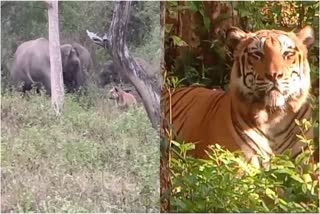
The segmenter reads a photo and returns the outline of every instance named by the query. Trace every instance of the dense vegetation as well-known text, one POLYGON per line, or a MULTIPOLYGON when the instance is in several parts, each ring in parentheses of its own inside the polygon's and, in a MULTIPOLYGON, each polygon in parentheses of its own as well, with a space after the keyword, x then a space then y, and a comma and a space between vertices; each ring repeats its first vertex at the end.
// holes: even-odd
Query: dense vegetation
MULTIPOLYGON (((1 41, 1 75, 2 79, 1 108, 1 212, 159 212, 159 137, 156 131, 152 128, 145 111, 140 103, 138 107, 125 110, 118 109, 114 101, 109 99, 108 93, 114 82, 101 89, 97 84, 96 79, 105 68, 105 64, 111 57, 107 51, 93 44, 86 34, 86 29, 102 34, 106 32, 112 19, 114 2, 65 2, 59 2, 60 34, 61 43, 78 42, 87 48, 91 53, 94 65, 92 71, 94 79, 90 79, 86 94, 66 94, 62 115, 57 118, 52 110, 49 97, 32 92, 25 95, 12 91, 8 87, 8 76, 14 52, 22 42, 41 37, 47 37, 47 12, 41 2, 1 2, 1 20, 2 24, 1 41)), ((128 44, 133 55, 141 58, 152 65, 159 65, 159 2, 133 2, 128 30, 128 44)))
POLYGON ((92 90, 93 97, 87 98, 68 94, 65 99, 63 114, 58 119, 50 108, 50 101, 47 97, 34 95, 26 97, 16 93, 8 92, 3 93, 1 116, 2 120, 1 135, 1 212, 149 212, 158 210, 159 166, 158 135, 151 125, 142 106, 125 111, 121 111, 108 99, 107 95, 92 90), (93 103, 89 107, 88 103, 93 103))
POLYGON ((188 85, 196 83, 210 87, 217 86, 224 88, 228 86, 230 67, 232 64, 231 54, 225 47, 224 41, 226 30, 231 26, 236 26, 241 28, 246 31, 256 31, 262 29, 296 30, 306 25, 311 25, 314 30, 316 40, 309 53, 309 61, 311 65, 311 70, 312 80, 318 79, 318 66, 319 58, 318 54, 319 46, 319 16, 318 14, 319 2, 219 2, 207 2, 195 1, 183 2, 171 1, 166 4, 167 11, 166 24, 165 59, 168 72, 168 76, 178 77, 182 85, 188 85))
POLYGON ((248 31, 255 31, 261 29, 271 29, 294 30, 306 25, 311 25, 314 29, 316 41, 309 51, 309 60, 311 68, 311 79, 313 83, 312 94, 310 98, 314 112, 314 121, 296 121, 303 129, 310 126, 314 128, 315 134, 314 139, 306 139, 303 135, 299 138, 309 144, 309 148, 294 160, 290 158, 288 153, 276 156, 272 161, 271 168, 264 170, 258 170, 243 161, 242 155, 230 153, 217 145, 208 150, 210 156, 210 160, 199 160, 186 155, 187 151, 192 149, 195 145, 174 141, 174 132, 166 131, 170 134, 165 138, 164 143, 168 142, 171 146, 171 156, 169 162, 172 184, 170 200, 172 212, 319 212, 319 182, 318 178, 319 164, 308 163, 311 153, 319 149, 319 123, 318 119, 319 105, 318 101, 319 91, 318 83, 319 79, 319 2, 300 2, 296 1, 286 2, 204 2, 198 1, 180 2, 172 1, 166 3, 166 34, 165 38, 166 82, 165 87, 177 87, 196 84, 211 88, 217 87, 227 89, 232 62, 231 54, 224 44, 225 29, 233 25, 248 31))
MULTIPOLYGON (((59 3, 60 35, 61 44, 72 42, 78 42, 87 48, 91 54, 95 68, 92 72, 97 76, 103 69, 104 65, 111 57, 107 51, 96 45, 90 40, 86 34, 86 30, 100 33, 102 36, 106 31, 111 23, 113 12, 114 2, 70 1, 72 2, 63 1, 59 3)), ((1 16, 1 23, 2 27, 1 36, 1 45, 2 49, 1 54, 2 86, 6 85, 9 70, 13 55, 18 45, 25 41, 41 37, 48 38, 48 30, 47 11, 41 2, 28 1, 24 2, 2 2, 1 7, 2 11, 1 16)), ((133 2, 132 7, 127 39, 129 47, 135 57, 142 58, 154 66, 159 64, 159 3, 157 2, 133 2)))

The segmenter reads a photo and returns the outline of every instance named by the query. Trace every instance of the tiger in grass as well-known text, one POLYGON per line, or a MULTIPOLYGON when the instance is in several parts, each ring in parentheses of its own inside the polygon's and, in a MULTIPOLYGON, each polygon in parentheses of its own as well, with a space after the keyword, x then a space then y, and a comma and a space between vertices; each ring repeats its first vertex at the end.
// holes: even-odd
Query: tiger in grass
MULTIPOLYGON (((165 115, 165 121, 172 121, 173 130, 176 134, 178 139, 195 143, 195 149, 191 151, 191 155, 200 158, 207 158, 207 147, 212 144, 219 144, 230 151, 241 150, 249 162, 258 167, 269 163, 270 158, 275 154, 279 154, 290 148, 293 157, 298 155, 306 145, 295 136, 301 132, 294 119, 311 118, 311 110, 308 100, 310 85, 310 69, 307 58, 307 53, 314 40, 312 27, 306 26, 297 33, 274 30, 261 30, 254 33, 247 33, 235 27, 230 28, 226 34, 227 42, 233 51, 234 60, 230 77, 229 90, 225 91, 216 89, 208 89, 201 87, 188 87, 163 91, 161 104, 165 115), (258 156, 263 157, 262 161, 258 156)), ((312 128, 306 133, 308 138, 313 138, 312 128)))
POLYGON ((124 109, 130 107, 128 106, 133 106, 137 104, 136 98, 130 93, 126 92, 120 88, 118 87, 113 87, 109 92, 110 95, 109 98, 112 99, 116 100, 116 102, 119 107, 124 109))

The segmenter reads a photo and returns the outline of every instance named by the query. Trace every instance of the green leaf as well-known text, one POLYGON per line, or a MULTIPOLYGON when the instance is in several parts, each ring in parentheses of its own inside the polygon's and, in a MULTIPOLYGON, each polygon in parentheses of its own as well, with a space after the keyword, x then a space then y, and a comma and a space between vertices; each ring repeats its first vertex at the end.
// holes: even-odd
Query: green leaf
POLYGON ((194 1, 188 1, 187 4, 189 8, 192 12, 196 12, 199 11, 200 7, 200 3, 202 2, 194 1))
POLYGON ((265 192, 268 197, 274 200, 277 198, 276 194, 272 189, 268 188, 266 188, 265 192))
POLYGON ((252 13, 248 10, 241 10, 240 14, 242 18, 243 17, 247 17, 245 16, 250 17, 252 16, 252 13))
POLYGON ((204 15, 203 17, 204 25, 207 31, 209 31, 210 30, 211 22, 210 18, 208 16, 204 15))
POLYGON ((176 198, 175 197, 172 201, 172 206, 179 208, 180 211, 186 211, 187 209, 187 203, 184 201, 180 199, 176 198))
POLYGON ((171 143, 179 148, 181 147, 181 144, 179 142, 172 140, 171 143))
POLYGON ((165 33, 170 33, 172 29, 173 25, 174 24, 165 24, 165 33))
POLYGON ((295 121, 296 125, 300 126, 301 124, 299 120, 297 119, 295 119, 295 121))
POLYGON ((186 42, 181 39, 180 37, 173 35, 171 37, 173 40, 174 45, 177 46, 188 46, 186 42))
POLYGON ((311 155, 310 151, 306 150, 308 151, 305 151, 298 155, 295 159, 296 166, 297 165, 299 165, 307 161, 307 159, 308 161, 311 155))
POLYGON ((290 177, 295 180, 299 182, 300 183, 304 184, 304 180, 302 178, 297 175, 291 175, 290 177))

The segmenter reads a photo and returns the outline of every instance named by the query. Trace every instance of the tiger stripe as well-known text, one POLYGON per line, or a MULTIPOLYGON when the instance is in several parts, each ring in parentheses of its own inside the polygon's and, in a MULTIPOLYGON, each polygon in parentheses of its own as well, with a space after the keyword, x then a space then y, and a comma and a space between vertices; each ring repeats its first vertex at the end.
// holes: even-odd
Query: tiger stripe
MULTIPOLYGON (((168 122, 172 119, 172 126, 178 138, 188 142, 197 142, 195 148, 191 153, 194 157, 207 158, 206 150, 208 146, 217 143, 232 151, 241 149, 248 160, 257 165, 261 164, 255 159, 256 155, 260 155, 267 161, 275 154, 280 154, 289 148, 293 156, 297 156, 307 146, 299 140, 296 135, 301 134, 300 128, 296 125, 295 120, 311 119, 311 110, 308 100, 310 85, 310 70, 307 58, 307 50, 311 45, 314 39, 312 29, 307 26, 297 33, 274 30, 263 30, 253 33, 246 33, 234 27, 227 34, 227 40, 238 41, 234 47, 234 62, 231 73, 229 91, 217 90, 212 90, 196 86, 186 87, 162 92, 161 107, 168 122)), ((309 139, 313 137, 312 128, 305 133, 309 139)))

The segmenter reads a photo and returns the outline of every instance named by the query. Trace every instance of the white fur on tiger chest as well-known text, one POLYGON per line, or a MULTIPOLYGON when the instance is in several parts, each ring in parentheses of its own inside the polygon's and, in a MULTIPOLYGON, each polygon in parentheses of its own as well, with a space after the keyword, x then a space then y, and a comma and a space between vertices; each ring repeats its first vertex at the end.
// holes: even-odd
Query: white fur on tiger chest
POLYGON ((279 94, 281 94, 275 90, 271 90, 273 91, 270 91, 268 96, 265 96, 265 103, 267 106, 276 107, 281 107, 285 105, 285 100, 284 96, 280 96, 279 94))

